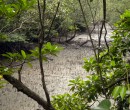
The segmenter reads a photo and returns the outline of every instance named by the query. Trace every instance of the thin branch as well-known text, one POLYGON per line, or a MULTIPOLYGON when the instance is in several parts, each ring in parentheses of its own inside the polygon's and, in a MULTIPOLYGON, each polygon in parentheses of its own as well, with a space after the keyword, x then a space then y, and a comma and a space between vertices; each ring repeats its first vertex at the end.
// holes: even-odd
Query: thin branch
POLYGON ((49 39, 50 41, 50 32, 53 24, 55 20, 56 16, 57 15, 60 4, 60 2, 58 2, 58 5, 57 5, 55 13, 50 26, 49 29, 47 36, 46 35, 45 39, 49 39))
MULTIPOLYGON (((93 106, 96 102, 97 101, 99 101, 97 100, 95 101, 91 104, 92 105, 86 106, 89 108, 93 106)), ((87 105, 87 104, 86 103, 86 105, 87 105)))
MULTIPOLYGON (((96 54, 96 52, 94 44, 92 38, 91 33, 89 29, 89 27, 87 23, 85 15, 83 9, 82 5, 80 0, 78 0, 79 2, 82 13, 86 26, 88 30, 89 38, 90 36, 90 41, 91 41, 94 52, 94 53, 97 63, 100 63, 99 60, 100 62, 99 58, 100 60, 99 55, 99 48, 98 50, 98 54, 96 54)), ((99 47, 100 49, 100 45, 102 33, 103 28, 106 18, 106 0, 103 0, 103 19, 102 26, 100 31, 99 42, 99 47)), ((97 70, 97 74, 99 75, 102 82, 103 88, 103 93, 106 97, 107 99, 107 96, 104 88, 105 86, 103 78, 101 73, 101 69, 98 65, 97 70)))
POLYGON ((91 15, 93 21, 93 25, 95 21, 94 18, 94 17, 91 6, 88 0, 87 1, 87 3, 89 7, 91 15))
MULTIPOLYGON (((8 67, 14 68, 22 65, 23 63, 22 61, 22 63, 14 64, 13 63, 15 62, 11 61, 8 65, 3 65, 0 61, 0 65, 8 67)), ((27 61, 29 60, 23 62, 25 63, 23 64, 37 60, 39 59, 37 58, 31 58, 31 60, 27 61)), ((46 57, 47 61, 53 61, 53 59, 48 57, 46 57)), ((1 69, 1 66, 0 67, 1 69)))
POLYGON ((25 65, 25 59, 20 66, 20 68, 18 70, 18 78, 20 82, 22 82, 21 79, 21 73, 24 63, 25 65))
MULTIPOLYGON (((97 24, 98 23, 94 24, 93 23, 93 27, 90 33, 92 34, 97 24)), ((88 42, 90 40, 88 40, 84 42, 79 46, 82 46, 88 42)), ((94 40, 93 38, 92 40, 94 40)))
POLYGON ((106 0, 103 0, 103 16, 102 25, 100 30, 99 41, 99 48, 101 44, 101 40, 103 29, 104 26, 106 28, 105 24, 106 22, 106 0))
POLYGON ((98 46, 100 49, 101 45, 101 39, 103 31, 104 21, 103 19, 102 23, 99 34, 98 42, 98 46))
MULTIPOLYGON (((47 101, 47 110, 52 110, 51 107, 51 103, 49 93, 46 86, 45 80, 45 76, 43 67, 42 52, 42 47, 44 42, 45 34, 45 25, 44 27, 45 22, 45 18, 46 4, 46 0, 43 0, 43 11, 42 9, 43 13, 42 15, 41 13, 41 9, 39 0, 37 0, 38 2, 39 17, 41 26, 41 31, 39 37, 39 62, 41 73, 40 71, 41 75, 41 78, 43 89, 44 90, 47 101)), ((54 110, 54 108, 52 109, 54 110)))
MULTIPOLYGON (((111 88, 117 84, 123 82, 121 81, 126 81, 127 80, 126 76, 125 78, 118 79, 113 83, 104 89, 107 90, 110 88, 111 88)), ((127 78, 130 79, 130 76, 127 78)))
POLYGON ((104 24, 105 33, 104 38, 105 43, 107 47, 108 53, 109 51, 109 46, 106 38, 107 32, 106 25, 104 24))
POLYGON ((80 0, 78 0, 78 1, 80 5, 81 10, 84 20, 85 23, 88 31, 89 36, 93 49, 96 60, 97 60, 97 56, 94 44, 92 38, 90 30, 87 22, 86 19, 84 11, 80 0))
POLYGON ((0 31, 1 33, 4 29, 5 28, 9 26, 9 24, 8 24, 4 26, 0 29, 0 31))
POLYGON ((70 38, 67 40, 65 41, 68 43, 73 39, 75 38, 77 30, 76 31, 76 27, 74 23, 74 35, 70 38))
MULTIPOLYGON (((41 28, 41 30, 45 30, 44 29, 42 18, 41 9, 41 8, 39 0, 37 0, 38 6, 39 17, 41 28)), ((43 33, 41 33, 42 32, 44 31, 41 31, 39 36, 39 43, 42 43, 41 39, 42 40, 42 38, 41 38, 43 33)))
POLYGON ((23 21, 18 28, 15 29, 9 33, 7 34, 11 35, 10 34, 15 32, 16 31, 22 28, 23 24, 27 21, 23 21))
MULTIPOLYGON (((99 65, 100 61, 100 51, 101 43, 101 39, 103 32, 103 27, 107 28, 105 27, 106 17, 106 0, 103 0, 103 16, 102 25, 101 25, 99 37, 98 42, 98 58, 97 62, 99 65)), ((104 88, 105 88, 105 84, 103 79, 102 72, 100 66, 99 67, 98 65, 97 70, 98 75, 99 73, 100 79, 102 82, 103 89, 103 93, 107 99, 107 97, 106 92, 104 88)), ((105 34, 104 39, 106 37, 107 31, 105 31, 105 34)))
POLYGON ((118 9, 116 7, 116 12, 117 12, 121 15, 124 13, 122 12, 118 9))

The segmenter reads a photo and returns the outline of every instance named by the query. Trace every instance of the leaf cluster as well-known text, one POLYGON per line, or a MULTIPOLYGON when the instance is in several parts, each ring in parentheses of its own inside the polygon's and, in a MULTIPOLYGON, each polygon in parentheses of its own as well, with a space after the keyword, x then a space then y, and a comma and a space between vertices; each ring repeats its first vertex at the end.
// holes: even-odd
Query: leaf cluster
MULTIPOLYGON (((30 68, 31 67, 32 67, 31 61, 35 59, 39 58, 39 49, 37 46, 34 50, 30 50, 31 53, 29 54, 27 53, 23 50, 20 51, 22 52, 18 52, 14 53, 8 52, 4 54, 1 55, 5 57, 10 61, 8 61, 8 65, 1 65, 0 68, 0 81, 3 85, 2 81, 3 75, 11 75, 17 70, 18 72, 20 67, 21 69, 21 65, 23 66, 26 62, 30 68), (15 66, 16 65, 12 66, 12 64, 18 64, 15 66)), ((51 55, 56 56, 58 52, 60 52, 63 48, 57 45, 53 44, 52 45, 49 41, 48 43, 44 44, 42 50, 42 58, 44 61, 48 61, 49 58, 47 58, 51 55)))
POLYGON ((8 17, 12 17, 18 14, 18 12, 19 14, 21 10, 22 11, 26 10, 33 5, 35 1, 33 0, 30 1, 26 0, 21 0, 15 1, 3 0, 5 1, 1 0, 0 1, 0 16, 3 17, 3 16, 8 17))

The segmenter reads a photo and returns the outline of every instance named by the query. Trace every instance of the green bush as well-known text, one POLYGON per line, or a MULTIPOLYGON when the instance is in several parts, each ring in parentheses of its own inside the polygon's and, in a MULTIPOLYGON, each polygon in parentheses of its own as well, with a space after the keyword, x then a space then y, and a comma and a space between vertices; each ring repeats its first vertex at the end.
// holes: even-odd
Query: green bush
POLYGON ((130 64, 127 57, 129 55, 130 49, 130 12, 128 9, 125 13, 120 16, 120 19, 115 25, 117 29, 113 32, 113 36, 111 37, 113 40, 110 46, 99 53, 99 58, 97 61, 95 57, 91 57, 90 59, 86 59, 84 60, 85 62, 83 67, 87 72, 91 71, 93 73, 89 75, 88 75, 86 79, 87 80, 80 79, 82 78, 77 78, 74 80, 70 80, 70 82, 69 86, 71 86, 72 95, 70 94, 65 95, 67 94, 62 95, 54 96, 52 102, 55 107, 60 110, 64 108, 63 110, 65 110, 65 106, 68 110, 74 110, 77 106, 81 107, 76 109, 81 110, 85 110, 87 107, 87 110, 91 109, 96 110, 124 110, 128 109, 130 102, 130 95, 129 97, 130 89, 130 84, 129 86, 130 77, 129 73, 130 69, 130 64), (102 96, 103 100, 103 102, 102 100, 96 108, 91 107, 91 103, 94 103, 98 101, 102 96), (79 100, 79 105, 77 105, 77 100, 79 100), (115 101, 111 104, 111 100, 115 101), (71 106, 73 102, 73 106, 71 108, 71 106))

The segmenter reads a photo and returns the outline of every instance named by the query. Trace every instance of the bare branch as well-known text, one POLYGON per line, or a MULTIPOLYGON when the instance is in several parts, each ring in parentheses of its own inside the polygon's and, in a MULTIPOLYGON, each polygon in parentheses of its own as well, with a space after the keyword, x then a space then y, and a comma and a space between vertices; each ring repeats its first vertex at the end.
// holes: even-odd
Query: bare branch
POLYGON ((22 82, 21 79, 21 73, 24 63, 25 65, 25 59, 20 66, 20 68, 18 70, 18 78, 20 82, 22 82))
POLYGON ((68 43, 73 39, 75 38, 77 30, 76 31, 76 27, 74 23, 74 33, 72 37, 65 41, 68 43))
POLYGON ((57 5, 55 13, 50 26, 49 29, 47 36, 44 38, 50 40, 50 32, 53 24, 55 20, 56 16, 57 15, 60 4, 60 2, 58 2, 58 5, 57 5))
POLYGON ((85 23, 87 28, 89 37, 93 48, 94 54, 97 61, 97 56, 94 44, 92 38, 90 30, 87 22, 86 19, 82 5, 80 0, 78 0, 78 1, 80 5, 81 10, 84 20, 85 23))
POLYGON ((22 28, 23 24, 27 21, 23 21, 18 28, 15 29, 9 33, 7 34, 11 35, 10 34, 15 32, 16 31, 22 28))
MULTIPOLYGON (((47 101, 47 110, 52 110, 51 107, 51 103, 49 93, 46 86, 45 80, 45 76, 43 67, 42 52, 42 47, 44 42, 45 34, 45 25, 44 27, 45 22, 45 18, 46 4, 46 0, 43 0, 43 11, 42 9, 43 13, 41 13, 41 9, 39 0, 37 0, 38 2, 39 17, 40 21, 41 29, 41 31, 39 35, 39 62, 41 73, 40 71, 41 75, 41 78, 43 89, 44 90, 47 101)), ((54 108, 52 109, 54 110, 54 108)))
MULTIPOLYGON (((126 76, 125 78, 118 79, 113 83, 104 89, 109 90, 107 89, 111 88, 117 84, 123 82, 121 81, 126 81, 127 80, 126 76)), ((130 76, 127 78, 130 79, 130 76)))
MULTIPOLYGON (((100 32, 98 42, 98 58, 97 62, 99 65, 100 61, 100 49, 101 43, 101 39, 103 32, 103 27, 107 28, 105 27, 106 17, 106 0, 103 0, 103 16, 102 25, 100 29, 100 32)), ((98 75, 99 74, 101 82, 102 80, 103 89, 103 93, 107 99, 107 97, 105 89, 105 84, 103 79, 102 72, 100 66, 98 66, 97 71, 98 75)), ((106 37, 107 31, 105 31, 105 34, 104 39, 106 37)), ((106 29, 105 28, 105 30, 106 30, 106 29)))

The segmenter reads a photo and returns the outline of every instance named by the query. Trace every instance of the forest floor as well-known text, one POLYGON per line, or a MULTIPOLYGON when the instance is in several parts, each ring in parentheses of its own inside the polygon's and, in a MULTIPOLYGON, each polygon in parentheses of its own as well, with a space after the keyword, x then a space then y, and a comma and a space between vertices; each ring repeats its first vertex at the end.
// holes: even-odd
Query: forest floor
MULTIPOLYGON (((62 94, 66 92, 69 92, 69 88, 71 88, 67 85, 69 84, 69 80, 73 79, 79 76, 83 78, 84 78, 91 73, 87 73, 82 67, 84 63, 83 58, 88 58, 92 56, 94 54, 93 53, 90 41, 83 46, 81 47, 77 44, 80 44, 89 39, 86 33, 83 34, 77 35, 71 44, 66 44, 62 45, 64 48, 58 55, 57 57, 52 57, 53 60, 46 62, 44 62, 44 65, 43 65, 45 73, 46 84, 51 96, 58 94, 62 94)), ((39 109, 42 110, 42 109, 36 102, 29 98, 25 95, 20 92, 19 92, 9 84, 7 84, 4 88, 0 90, 0 110, 35 110, 39 109)), ((33 67, 31 68, 27 65, 25 65, 23 70, 22 73, 22 77, 23 83, 24 83, 30 88, 41 96, 44 97, 45 97, 42 87, 41 80, 39 65, 38 61, 36 60, 37 61, 32 61, 33 67)), ((97 42, 98 37, 97 34, 93 34, 94 43, 96 44, 97 42)), ((109 35, 110 37, 111 32, 110 28, 107 36, 107 40, 110 40, 109 35)), ((102 43, 104 43, 104 39, 102 39, 102 43)), ((15 77, 17 77, 17 74, 14 74, 15 77)))

